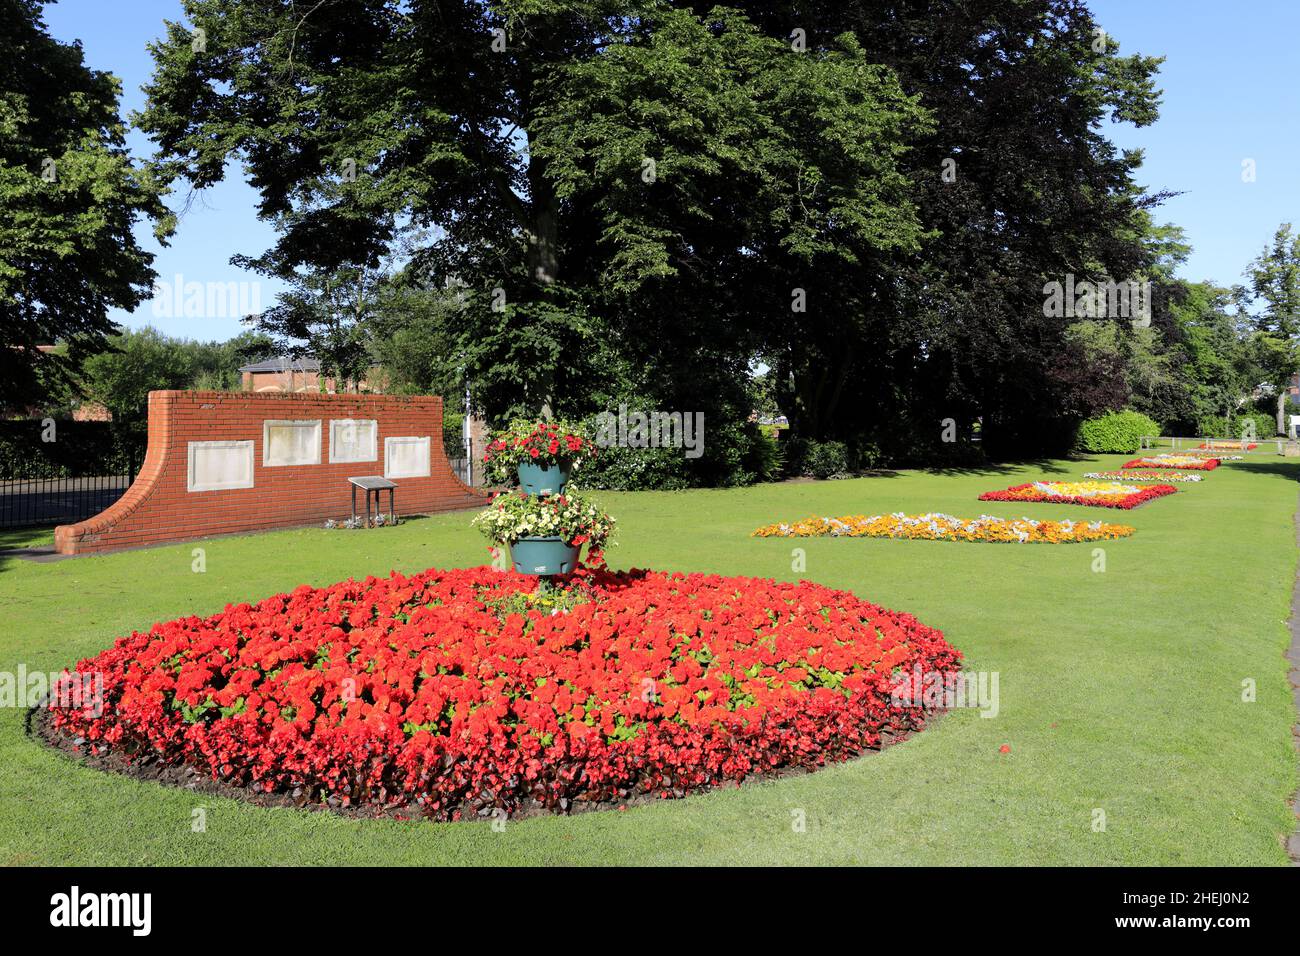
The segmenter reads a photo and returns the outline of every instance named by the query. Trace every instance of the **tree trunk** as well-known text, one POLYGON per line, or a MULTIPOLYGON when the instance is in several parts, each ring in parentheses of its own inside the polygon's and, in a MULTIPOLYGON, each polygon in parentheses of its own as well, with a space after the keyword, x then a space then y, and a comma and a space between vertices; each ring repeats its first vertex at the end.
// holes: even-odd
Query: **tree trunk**
POLYGON ((1286 410, 1289 394, 1289 389, 1290 381, 1288 378, 1279 388, 1276 412, 1276 424, 1278 434, 1284 435, 1288 434, 1286 419, 1286 410))

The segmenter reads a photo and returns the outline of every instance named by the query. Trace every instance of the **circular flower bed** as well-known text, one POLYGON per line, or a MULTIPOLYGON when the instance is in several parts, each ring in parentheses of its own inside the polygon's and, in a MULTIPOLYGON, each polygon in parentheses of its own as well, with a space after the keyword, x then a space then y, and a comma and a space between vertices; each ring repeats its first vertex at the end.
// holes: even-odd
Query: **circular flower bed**
POLYGON ((1068 520, 1005 519, 987 515, 974 519, 964 519, 940 513, 930 513, 910 516, 900 512, 888 515, 846 516, 838 518, 810 517, 792 524, 780 523, 759 528, 751 534, 758 537, 804 537, 821 536, 874 537, 1004 543, 1074 543, 1127 537, 1135 531, 1131 526, 1098 522, 1079 522, 1068 520))
POLYGON ((638 796, 671 797, 783 768, 811 768, 880 746, 883 736, 922 728, 926 711, 890 696, 899 672, 956 673, 960 657, 937 630, 844 592, 805 582, 648 572, 579 571, 565 590, 569 599, 536 607, 533 577, 478 567, 296 589, 252 605, 233 605, 211 618, 185 617, 124 638, 76 670, 103 676, 103 703, 97 710, 52 710, 54 733, 84 739, 90 751, 195 768, 226 784, 336 807, 406 808, 439 820, 539 808, 567 811, 578 801, 603 802, 638 796))

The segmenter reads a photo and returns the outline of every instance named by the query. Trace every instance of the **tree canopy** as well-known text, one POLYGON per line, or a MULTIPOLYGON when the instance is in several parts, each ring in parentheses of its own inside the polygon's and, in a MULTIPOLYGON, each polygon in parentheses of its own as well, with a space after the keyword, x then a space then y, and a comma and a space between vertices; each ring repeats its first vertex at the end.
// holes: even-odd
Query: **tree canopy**
MULTIPOLYGON (((1143 345, 1092 348, 1042 306, 1045 280, 1146 277, 1160 260, 1148 211, 1162 196, 1142 194, 1133 179, 1141 154, 1118 150, 1100 131, 1104 118, 1144 125, 1157 117, 1156 58, 1122 54, 1078 0, 737 3, 712 9, 664 0, 503 0, 497 3, 377 0, 303 5, 270 0, 184 0, 187 23, 173 23, 153 49, 157 66, 140 123, 156 140, 158 178, 202 188, 217 182, 237 156, 279 235, 262 257, 281 275, 345 275, 376 268, 413 229, 425 237, 403 258, 399 284, 427 297, 417 322, 446 354, 434 378, 463 377, 492 418, 542 410, 574 416, 625 397, 742 423, 750 408, 749 370, 761 361, 796 434, 922 458, 940 451, 941 420, 982 420, 989 449, 1031 453, 1063 449, 1078 419, 1107 408, 1136 385, 1107 364, 1143 345)), ((738 470, 736 447, 702 464, 724 479, 738 470)), ((1159 361, 1135 387, 1162 402, 1159 361)))
POLYGON ((124 127, 118 112, 120 85, 112 75, 86 67, 79 44, 62 44, 48 35, 37 0, 0 0, 0 407, 21 408, 46 401, 67 387, 84 357, 102 351, 115 328, 107 314, 112 307, 131 309, 145 297, 154 278, 151 255, 140 248, 132 229, 140 220, 155 219, 161 237, 171 224, 161 200, 162 186, 149 169, 133 166, 124 144, 124 127), (38 347, 58 343, 65 347, 48 353, 38 347))

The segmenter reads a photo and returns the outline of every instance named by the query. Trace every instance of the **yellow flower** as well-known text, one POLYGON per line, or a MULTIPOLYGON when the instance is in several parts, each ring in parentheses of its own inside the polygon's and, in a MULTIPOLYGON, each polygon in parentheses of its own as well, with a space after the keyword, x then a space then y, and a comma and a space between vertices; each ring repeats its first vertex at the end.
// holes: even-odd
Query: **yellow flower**
POLYGON ((854 515, 835 518, 811 517, 792 524, 780 523, 757 529, 751 536, 766 537, 809 537, 816 536, 873 537, 1015 543, 1074 543, 1128 537, 1136 529, 1126 525, 1062 520, 1006 519, 985 515, 975 519, 964 519, 937 513, 914 515, 895 513, 888 515, 854 515))

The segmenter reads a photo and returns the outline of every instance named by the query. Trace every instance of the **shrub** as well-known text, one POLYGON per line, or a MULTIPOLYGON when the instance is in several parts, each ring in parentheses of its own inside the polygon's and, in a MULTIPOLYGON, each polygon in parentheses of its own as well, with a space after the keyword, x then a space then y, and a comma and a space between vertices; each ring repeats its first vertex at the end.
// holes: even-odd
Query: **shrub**
POLYGON ((784 467, 784 450, 779 439, 761 428, 750 446, 742 461, 742 465, 747 472, 752 473, 758 482, 769 482, 779 479, 784 467))
POLYGON ((1228 419, 1222 416, 1205 416, 1197 420, 1197 435, 1203 437, 1226 437, 1228 433, 1228 419))
MULTIPOLYGON (((569 585, 588 592, 579 599, 520 611, 537 582, 529 576, 480 567, 299 588, 252 605, 231 605, 211 618, 185 617, 133 634, 76 667, 80 675, 101 675, 103 691, 92 705, 52 709, 54 731, 85 740, 92 750, 192 767, 228 784, 304 802, 383 809, 407 807, 437 820, 539 807, 564 811, 576 801, 604 802, 641 794, 672 797, 788 767, 815 768, 881 746, 881 735, 921 729, 931 700, 918 688, 904 692, 901 674, 945 681, 957 672, 961 657, 934 628, 841 591, 814 584, 696 574, 580 572, 569 585)), ((53 688, 55 700, 74 700, 78 678, 66 675, 53 688)))
POLYGON ((808 441, 803 458, 803 472, 821 480, 848 472, 848 453, 844 443, 837 441, 808 441))
POLYGON ((1139 450, 1141 436, 1158 436, 1162 428, 1157 422, 1145 415, 1131 410, 1110 413, 1084 421, 1079 426, 1076 442, 1078 450, 1088 453, 1133 453, 1139 450))
POLYGON ((692 487, 683 452, 679 449, 663 448, 630 448, 613 446, 600 448, 597 455, 585 463, 581 478, 583 487, 598 490, 677 490, 692 487))
MULTIPOLYGON (((1277 433, 1275 416, 1257 412, 1247 412, 1235 416, 1229 433, 1223 437, 1228 437, 1240 440, 1253 424, 1253 432, 1252 439, 1263 439, 1275 437, 1277 433)), ((1204 437, 1219 437, 1207 435, 1204 437)))

